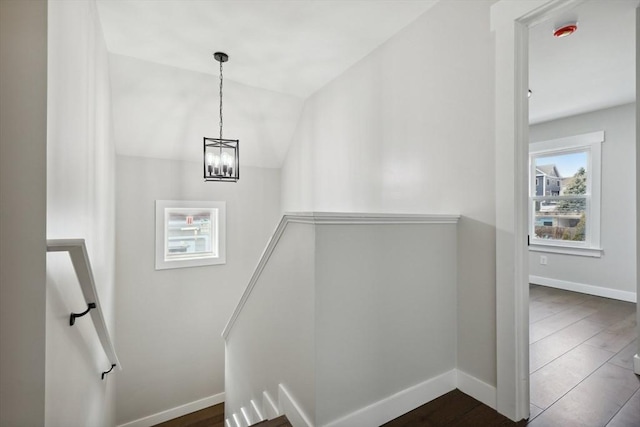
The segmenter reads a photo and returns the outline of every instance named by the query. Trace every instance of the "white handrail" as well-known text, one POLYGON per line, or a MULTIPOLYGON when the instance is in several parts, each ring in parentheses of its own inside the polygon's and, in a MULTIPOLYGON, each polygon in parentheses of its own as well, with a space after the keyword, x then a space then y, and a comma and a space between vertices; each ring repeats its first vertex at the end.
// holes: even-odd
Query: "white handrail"
POLYGON ((95 303, 96 307, 90 311, 91 316, 97 333, 103 348, 111 364, 122 370, 122 367, 119 361, 106 325, 101 305, 99 301, 94 279, 84 239, 49 239, 47 242, 47 252, 69 252, 84 298, 87 303, 95 303))

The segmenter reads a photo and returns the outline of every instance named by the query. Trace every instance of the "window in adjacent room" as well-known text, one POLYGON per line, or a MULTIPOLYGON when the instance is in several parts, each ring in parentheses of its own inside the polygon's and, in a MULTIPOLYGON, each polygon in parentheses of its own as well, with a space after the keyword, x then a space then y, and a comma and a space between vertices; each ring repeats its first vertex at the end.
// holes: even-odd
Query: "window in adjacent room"
POLYGON ((600 213, 601 145, 604 140, 604 132, 591 133, 530 144, 530 212, 529 229, 531 250, 590 256, 600 256, 600 213))
POLYGON ((225 248, 225 202, 197 201, 178 201, 156 200, 156 269, 166 269, 221 264, 226 263, 225 248))

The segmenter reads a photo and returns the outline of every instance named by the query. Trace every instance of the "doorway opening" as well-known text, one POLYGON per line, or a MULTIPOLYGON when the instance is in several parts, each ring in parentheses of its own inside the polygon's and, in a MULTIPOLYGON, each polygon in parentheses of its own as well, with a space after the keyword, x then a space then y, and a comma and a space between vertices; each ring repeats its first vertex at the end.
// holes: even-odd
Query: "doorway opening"
MULTIPOLYGON (((529 226, 529 120, 527 94, 529 87, 528 65, 529 29, 582 4, 583 0, 557 0, 526 2, 512 2, 503 0, 493 5, 491 13, 491 26, 496 35, 496 118, 495 122, 496 142, 496 251, 496 324, 497 346, 497 410, 515 420, 529 417, 529 272, 530 252, 527 245, 529 226)), ((634 359, 636 373, 640 369, 637 353, 634 359)), ((638 227, 628 231, 636 236, 638 227)), ((637 260, 633 259, 633 270, 637 269, 637 260)), ((633 8, 638 7, 637 2, 624 2, 633 4, 633 8)), ((616 270, 612 270, 612 278, 616 279, 616 270)), ((634 212, 633 225, 638 221, 634 212)), ((532 88, 532 98, 537 91, 532 88)), ((568 229, 577 225, 568 224, 568 229)), ((608 253, 605 245, 603 253, 608 253)))
POLYGON ((599 426, 620 422, 640 424, 640 382, 633 372, 633 358, 637 349, 636 314, 636 223, 635 100, 635 2, 596 1, 579 4, 574 8, 550 15, 548 19, 529 27, 528 37, 529 69, 529 168, 528 172, 529 204, 528 228, 531 243, 528 251, 530 424, 567 425, 572 423, 599 426))

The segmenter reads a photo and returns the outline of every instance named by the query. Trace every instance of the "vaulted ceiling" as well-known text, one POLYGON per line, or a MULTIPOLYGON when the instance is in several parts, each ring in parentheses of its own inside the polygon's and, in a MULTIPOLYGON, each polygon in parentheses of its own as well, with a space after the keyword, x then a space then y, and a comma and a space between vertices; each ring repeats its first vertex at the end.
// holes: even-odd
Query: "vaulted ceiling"
MULTIPOLYGON (((211 55, 217 50, 229 53, 230 61, 224 64, 224 137, 241 139, 241 164, 266 167, 281 167, 306 99, 441 1, 449 0, 97 0, 98 9, 110 59, 116 149, 119 154, 191 161, 201 161, 203 136, 218 136, 218 64, 211 55)), ((597 0, 584 2, 579 7, 538 25, 530 30, 530 120, 534 123, 633 101, 635 97, 635 41, 634 10, 640 0, 597 0), (578 20, 579 29, 574 35, 561 39, 552 38, 556 25, 578 20)), ((456 0, 464 8, 464 2, 477 0, 456 0)))
POLYGON ((266 0, 262 1, 226 0, 126 0, 122 1, 98 0, 98 9, 107 46, 110 53, 116 146, 119 154, 198 161, 202 152, 202 137, 218 135, 218 64, 211 55, 216 51, 226 52, 231 58, 224 66, 224 137, 240 139, 242 164, 255 166, 281 167, 306 98, 339 75, 433 6, 438 0, 266 0))

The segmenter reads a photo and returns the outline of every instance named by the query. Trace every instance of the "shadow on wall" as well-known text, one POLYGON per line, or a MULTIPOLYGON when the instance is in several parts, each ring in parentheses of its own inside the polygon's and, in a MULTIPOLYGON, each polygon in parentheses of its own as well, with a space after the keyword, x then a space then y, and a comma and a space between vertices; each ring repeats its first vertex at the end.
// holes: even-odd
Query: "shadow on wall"
POLYGON ((460 370, 476 374, 480 380, 494 387, 497 383, 496 375, 496 345, 496 258, 495 254, 496 236, 496 226, 463 215, 458 224, 458 263, 457 267, 458 277, 458 338, 457 365, 460 370))

